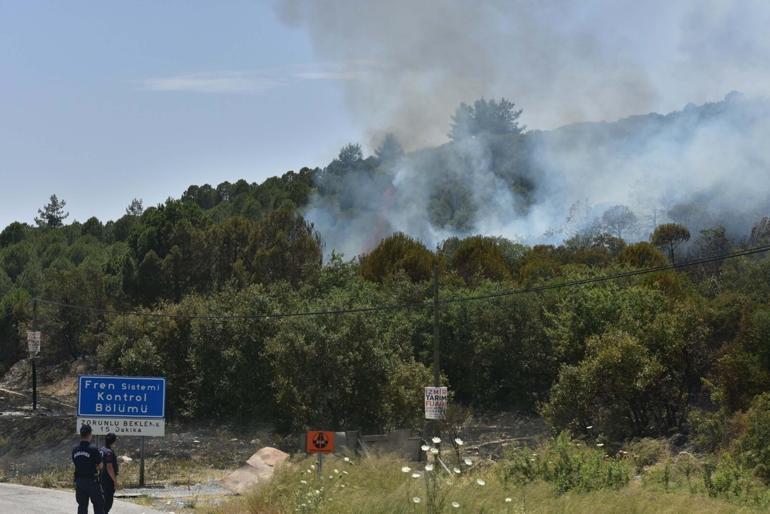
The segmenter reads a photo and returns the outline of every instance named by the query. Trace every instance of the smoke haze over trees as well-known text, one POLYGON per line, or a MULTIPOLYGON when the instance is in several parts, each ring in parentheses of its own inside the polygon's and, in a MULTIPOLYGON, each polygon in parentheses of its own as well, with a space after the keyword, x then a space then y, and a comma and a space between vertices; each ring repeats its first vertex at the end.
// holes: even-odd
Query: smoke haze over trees
MULTIPOLYGON (((327 256, 334 250, 351 257, 370 250, 380 239, 394 232, 404 232, 433 247, 449 237, 483 233, 528 243, 558 243, 584 233, 609 233, 628 240, 647 240, 657 225, 670 222, 682 223, 694 233, 721 224, 731 238, 746 237, 751 227, 770 211, 770 158, 763 147, 770 136, 770 102, 764 99, 748 99, 738 93, 730 93, 723 101, 685 108, 666 115, 652 114, 632 117, 609 123, 580 123, 553 130, 521 132, 515 121, 520 112, 506 100, 478 100, 473 107, 463 104, 455 112, 450 130, 455 136, 452 142, 387 159, 363 158, 358 146, 353 159, 347 146, 338 158, 314 177, 318 186, 304 212, 322 235, 327 256)), ((393 147, 395 137, 390 135, 386 141, 393 147)))

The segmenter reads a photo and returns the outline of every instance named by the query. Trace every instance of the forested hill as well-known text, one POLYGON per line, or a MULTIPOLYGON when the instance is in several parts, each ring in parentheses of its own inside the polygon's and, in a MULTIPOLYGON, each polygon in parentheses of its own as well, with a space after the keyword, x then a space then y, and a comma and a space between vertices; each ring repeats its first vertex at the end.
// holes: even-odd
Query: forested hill
MULTIPOLYGON (((745 138, 744 156, 746 175, 768 173, 761 159, 751 160, 764 118, 755 115, 765 103, 729 98, 721 103, 692 108, 664 117, 652 115, 611 124, 580 125, 549 132, 525 132, 511 102, 481 101, 459 107, 450 126, 450 144, 406 154, 394 138, 386 138, 374 156, 363 158, 360 147, 348 144, 328 167, 290 172, 257 185, 244 181, 191 187, 179 198, 145 209, 136 200, 119 220, 68 222, 65 205, 55 196, 39 213, 36 226, 16 222, 0 231, 0 370, 25 357, 24 333, 30 326, 36 297, 38 325, 44 335, 42 362, 52 364, 84 356, 96 357, 104 372, 168 376, 170 414, 194 418, 224 416, 272 418, 286 428, 316 426, 375 429, 420 424, 421 386, 428 384, 433 332, 431 310, 419 307, 323 315, 294 315, 319 311, 341 311, 364 306, 430 304, 432 263, 439 262, 442 297, 460 298, 644 268, 768 243, 770 224, 759 216, 746 228, 726 229, 717 217, 703 218, 686 202, 692 183, 704 182, 697 194, 706 195, 721 182, 693 152, 719 134, 721 149, 737 150, 745 138), (656 205, 652 227, 641 207, 610 203, 571 208, 562 192, 597 164, 589 147, 607 163, 632 162, 627 174, 645 171, 650 185, 671 175, 679 182, 678 201, 656 205), (550 230, 554 245, 526 245, 511 236, 519 222, 550 230), (688 171, 697 163, 705 170, 701 176, 677 175, 670 166, 676 156, 688 171), (557 206, 569 217, 555 230, 539 218, 558 219, 557 206), (746 125, 728 137, 723 131, 740 121, 746 125), (642 165, 655 161, 663 172, 642 165), (331 253, 345 247, 345 259, 331 253)), ((751 405, 755 396, 770 388, 770 354, 763 342, 770 336, 770 260, 760 255, 586 286, 479 301, 457 301, 441 306, 442 371, 458 402, 478 409, 539 410, 557 429, 595 426, 612 439, 690 430, 692 409, 723 409, 722 419, 751 405)), ((746 180, 751 193, 734 206, 737 214, 766 202, 767 188, 746 180)), ((611 177, 627 177, 616 169, 592 188, 610 191, 611 177)))

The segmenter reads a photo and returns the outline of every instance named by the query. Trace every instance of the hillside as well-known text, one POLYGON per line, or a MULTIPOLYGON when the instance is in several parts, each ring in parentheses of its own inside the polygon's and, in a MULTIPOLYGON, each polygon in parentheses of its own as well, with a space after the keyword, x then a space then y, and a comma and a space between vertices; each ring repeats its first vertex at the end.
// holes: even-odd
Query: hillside
MULTIPOLYGON (((481 231, 499 236, 494 224, 482 224, 489 212, 500 218, 512 212, 524 222, 543 212, 542 197, 549 189, 541 148, 552 147, 551 160, 592 147, 601 157, 649 155, 638 148, 656 147, 660 134, 679 133, 679 140, 701 140, 714 126, 762 112, 764 102, 733 98, 665 116, 647 115, 609 124, 584 124, 547 132, 480 132, 437 148, 404 154, 393 139, 366 160, 354 144, 324 169, 302 169, 255 185, 244 181, 191 187, 179 198, 143 210, 136 202, 120 220, 63 224, 52 204, 38 227, 15 223, 0 231, 0 367, 3 372, 26 355, 23 335, 33 322, 44 333, 41 366, 56 366, 89 355, 103 372, 168 377, 170 419, 266 421, 286 432, 312 426, 373 431, 422 427, 422 387, 430 383, 434 329, 431 278, 434 261, 439 267, 439 337, 442 373, 459 408, 483 412, 514 411, 542 415, 552 428, 617 444, 639 437, 668 437, 704 451, 730 451, 746 470, 762 469, 765 457, 750 452, 764 440, 752 431, 752 418, 764 419, 770 380, 770 356, 764 343, 770 335, 770 262, 764 252, 667 270, 659 267, 709 256, 723 256, 767 243, 766 224, 716 223, 700 230, 706 218, 676 205, 659 213, 653 244, 643 241, 644 219, 622 204, 594 216, 594 206, 574 210, 574 224, 551 236, 559 244, 533 245, 503 237, 469 235, 481 231), (371 248, 360 258, 350 260, 335 253, 335 237, 371 248), (424 217, 404 205, 416 193, 433 195, 424 217), (566 288, 556 285, 620 273, 625 277, 566 288), (517 200, 512 204, 484 197, 488 187, 517 200), (428 233, 423 242, 398 232, 397 219, 413 234, 428 233), (428 249, 431 238, 442 238, 437 252, 428 249), (549 285, 535 294, 516 290, 549 285), (659 272, 628 276, 653 267, 659 272)), ((765 119, 758 115, 730 140, 755 137, 765 119)), ((736 218, 753 205, 748 200, 731 211, 736 218)), ((749 184, 758 200, 769 192, 749 184)))

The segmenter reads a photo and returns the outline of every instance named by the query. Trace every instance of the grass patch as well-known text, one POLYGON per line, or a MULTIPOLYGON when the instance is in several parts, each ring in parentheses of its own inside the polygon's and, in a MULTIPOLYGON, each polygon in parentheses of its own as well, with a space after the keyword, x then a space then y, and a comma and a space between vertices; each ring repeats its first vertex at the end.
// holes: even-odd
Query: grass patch
POLYGON ((670 456, 663 442, 646 440, 612 456, 602 447, 583 443, 563 435, 535 449, 523 448, 513 449, 499 462, 459 459, 451 452, 428 454, 428 463, 409 463, 387 456, 347 461, 340 457, 328 457, 321 477, 316 470, 314 459, 298 459, 279 469, 269 485, 260 487, 250 494, 217 506, 200 506, 197 510, 208 514, 305 513, 336 514, 446 513, 457 512, 521 514, 526 513, 677 513, 696 512, 709 514, 767 512, 770 505, 770 491, 748 472, 727 458, 714 464, 687 453, 670 456), (633 477, 638 470, 642 478, 633 477))

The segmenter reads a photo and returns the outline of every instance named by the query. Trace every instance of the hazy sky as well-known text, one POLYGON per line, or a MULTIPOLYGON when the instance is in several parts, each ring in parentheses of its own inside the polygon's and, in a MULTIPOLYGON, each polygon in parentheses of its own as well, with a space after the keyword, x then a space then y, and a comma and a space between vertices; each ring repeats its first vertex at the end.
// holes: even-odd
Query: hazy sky
POLYGON ((105 220, 120 216, 133 197, 143 198, 146 206, 180 195, 188 185, 240 179, 255 181, 304 166, 327 163, 343 143, 355 138, 357 132, 346 113, 339 81, 349 79, 334 63, 318 63, 305 34, 278 21, 271 2, 166 0, 160 1, 0 0, 0 227, 14 220, 30 222, 52 192, 67 200, 72 219, 85 220, 93 214, 105 220))
POLYGON ((686 103, 716 100, 735 88, 751 95, 766 95, 770 87, 770 3, 766 0, 485 0, 187 0, 0 0, 0 227, 14 220, 30 222, 52 192, 67 200, 72 219, 115 219, 135 196, 150 205, 181 194, 188 185, 238 180, 259 181, 287 170, 327 164, 345 142, 358 140, 368 146, 387 129, 396 132, 410 148, 443 141, 456 103, 484 96, 509 96, 525 109, 524 120, 530 128, 546 128, 573 121, 615 119, 628 114, 679 109, 686 103))

